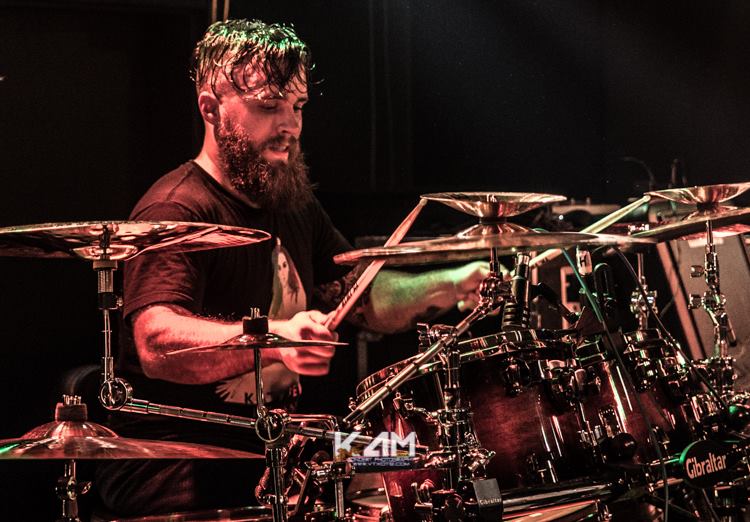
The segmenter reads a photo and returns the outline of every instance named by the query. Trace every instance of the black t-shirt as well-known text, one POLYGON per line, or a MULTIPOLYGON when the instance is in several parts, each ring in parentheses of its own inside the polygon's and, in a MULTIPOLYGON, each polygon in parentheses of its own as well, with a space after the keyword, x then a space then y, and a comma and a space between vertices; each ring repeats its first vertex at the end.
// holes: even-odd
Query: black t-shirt
MULTIPOLYGON (((182 385, 146 378, 143 374, 132 340, 130 320, 134 312, 146 306, 161 303, 178 305, 197 315, 238 322, 253 306, 275 318, 286 318, 303 309, 309 309, 314 286, 341 278, 349 269, 333 264, 332 256, 352 248, 334 226, 316 198, 299 211, 273 212, 252 207, 224 188, 194 162, 188 162, 158 180, 139 201, 130 216, 130 220, 187 221, 213 223, 265 230, 273 236, 270 240, 251 245, 180 254, 161 254, 157 251, 139 256, 125 263, 124 288, 124 311, 125 325, 120 369, 133 384, 136 398, 243 415, 254 415, 254 408, 246 406, 253 401, 254 393, 248 394, 253 380, 245 376, 242 383, 236 380, 205 385, 182 385)), ((264 371, 264 385, 273 387, 277 383, 276 392, 269 392, 275 399, 282 400, 279 388, 294 396, 294 375, 277 362, 277 367, 269 368, 270 376, 264 371)))

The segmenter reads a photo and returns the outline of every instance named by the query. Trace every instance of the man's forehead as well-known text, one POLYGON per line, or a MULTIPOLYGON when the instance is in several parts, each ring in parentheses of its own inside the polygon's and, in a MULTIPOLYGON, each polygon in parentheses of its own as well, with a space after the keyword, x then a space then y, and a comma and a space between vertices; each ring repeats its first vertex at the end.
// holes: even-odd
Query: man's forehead
POLYGON ((243 85, 243 96, 262 99, 285 97, 289 95, 295 95, 298 97, 307 97, 307 91, 306 74, 304 68, 300 68, 297 74, 293 75, 288 83, 283 86, 276 85, 269 82, 266 72, 263 67, 256 63, 250 62, 240 68, 243 81, 240 83, 234 82, 239 85, 243 85))

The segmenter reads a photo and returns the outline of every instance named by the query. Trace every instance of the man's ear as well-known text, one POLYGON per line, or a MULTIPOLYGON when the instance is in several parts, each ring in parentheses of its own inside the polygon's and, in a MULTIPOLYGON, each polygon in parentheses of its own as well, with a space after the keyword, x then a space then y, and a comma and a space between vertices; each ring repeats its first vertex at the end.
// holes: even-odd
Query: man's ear
POLYGON ((208 123, 214 126, 218 126, 220 119, 219 102, 215 95, 208 91, 201 91, 198 96, 198 107, 202 117, 206 123, 208 123))

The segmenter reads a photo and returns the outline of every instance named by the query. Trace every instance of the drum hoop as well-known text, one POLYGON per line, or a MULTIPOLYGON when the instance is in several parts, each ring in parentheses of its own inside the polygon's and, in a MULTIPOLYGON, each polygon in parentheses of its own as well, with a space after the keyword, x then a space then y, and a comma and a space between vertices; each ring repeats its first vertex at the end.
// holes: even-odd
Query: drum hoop
MULTIPOLYGON (((461 354, 461 364, 503 355, 535 353, 544 350, 556 350, 558 345, 567 347, 570 345, 560 340, 551 341, 540 339, 536 330, 514 330, 458 342, 459 347, 473 347, 461 354)), ((386 367, 368 376, 356 386, 357 402, 361 402, 369 397, 388 379, 404 368, 419 356, 416 355, 386 367)), ((441 361, 432 361, 422 365, 412 379, 432 373, 438 370, 441 365, 441 361)), ((551 359, 563 359, 566 357, 547 357, 551 359)))

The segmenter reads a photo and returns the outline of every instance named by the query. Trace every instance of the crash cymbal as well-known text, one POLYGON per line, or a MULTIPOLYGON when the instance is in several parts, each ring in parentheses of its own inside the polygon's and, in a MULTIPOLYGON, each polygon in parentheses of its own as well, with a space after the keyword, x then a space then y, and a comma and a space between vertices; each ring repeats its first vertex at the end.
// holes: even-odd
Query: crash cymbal
POLYGON ((348 343, 332 341, 310 340, 290 340, 272 333, 264 334, 242 334, 217 345, 207 345, 174 350, 165 353, 168 355, 173 355, 189 353, 211 353, 227 351, 250 350, 257 348, 263 349, 276 348, 298 348, 314 346, 348 346, 348 343))
POLYGON ((706 233, 706 222, 711 220, 713 228, 713 236, 718 237, 725 237, 750 232, 750 208, 717 207, 717 209, 696 211, 686 216, 676 216, 663 224, 651 225, 649 230, 634 233, 632 237, 654 239, 660 242, 678 239, 691 239, 704 238, 706 233))
POLYGON ((614 246, 627 249, 636 246, 649 246, 655 241, 616 235, 567 232, 537 232, 529 229, 508 233, 485 234, 487 227, 479 225, 451 237, 422 241, 403 243, 394 246, 356 250, 340 254, 334 257, 334 261, 339 264, 353 264, 364 261, 383 261, 392 265, 413 265, 456 262, 489 257, 491 249, 496 248, 499 255, 510 255, 518 252, 543 250, 557 248, 614 246))
POLYGON ((126 260, 142 253, 157 250, 170 253, 194 251, 246 245, 269 239, 270 235, 263 231, 239 227, 203 223, 163 221, 92 221, 94 222, 50 223, 0 228, 0 256, 54 258, 80 258, 88 260, 126 260))
POLYGON ((732 199, 750 189, 750 182, 741 182, 743 183, 724 184, 720 184, 663 190, 650 192, 646 193, 649 195, 666 199, 679 203, 688 204, 696 204, 701 206, 713 204, 715 205, 732 199))
POLYGON ((67 420, 50 422, 30 431, 20 438, 0 440, 0 460, 10 460, 93 459, 97 460, 108 459, 259 459, 264 457, 253 453, 205 445, 170 441, 143 440, 120 437, 110 429, 92 422, 67 420))
POLYGON ((422 194, 421 198, 442 203, 450 207, 470 215, 485 219, 514 216, 526 212, 543 205, 565 201, 567 197, 556 195, 531 193, 497 192, 447 192, 443 193, 422 194))

